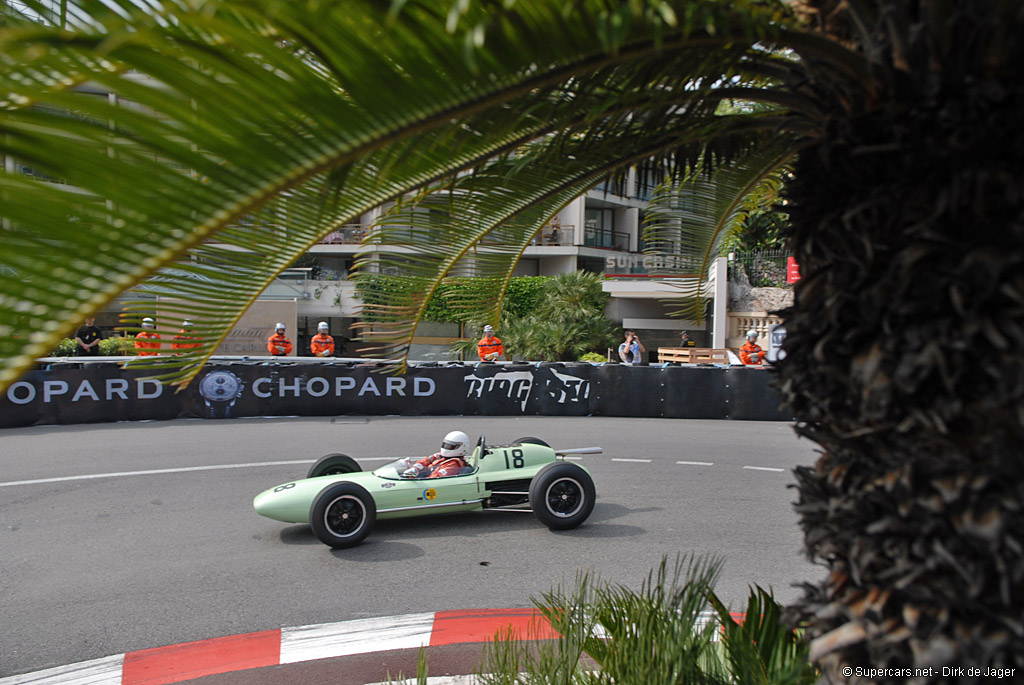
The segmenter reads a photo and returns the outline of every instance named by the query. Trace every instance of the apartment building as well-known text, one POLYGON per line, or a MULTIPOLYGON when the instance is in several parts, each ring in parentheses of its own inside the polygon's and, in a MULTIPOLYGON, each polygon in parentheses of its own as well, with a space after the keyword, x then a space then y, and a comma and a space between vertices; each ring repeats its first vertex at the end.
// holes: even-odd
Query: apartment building
MULTIPOLYGON (((657 258, 644 254, 643 229, 644 213, 657 180, 655 174, 633 169, 620 181, 601 184, 568 204, 545 226, 526 249, 514 273, 518 276, 548 276, 580 270, 604 274, 604 290, 611 295, 606 314, 624 327, 636 329, 649 350, 677 344, 680 331, 686 329, 699 346, 715 345, 713 318, 700 324, 670 316, 675 307, 663 301, 679 294, 674 284, 695 279, 691 263, 669 257, 657 258)), ((296 299, 298 345, 315 335, 318 321, 327 321, 334 337, 355 338, 350 326, 358 321, 359 302, 353 281, 348 278, 358 253, 379 249, 362 241, 380 214, 379 210, 361 216, 359 223, 350 224, 324 237, 294 269, 287 270, 262 296, 269 299, 296 299)), ((426 322, 419 327, 411 352, 412 359, 446 359, 449 341, 465 333, 457 325, 426 322)), ((724 259, 719 280, 714 269, 705 288, 724 318, 724 259), (716 288, 723 294, 715 298, 716 288)), ((343 354, 355 356, 356 344, 349 344, 343 354)), ((725 332, 716 345, 724 346, 725 332)))

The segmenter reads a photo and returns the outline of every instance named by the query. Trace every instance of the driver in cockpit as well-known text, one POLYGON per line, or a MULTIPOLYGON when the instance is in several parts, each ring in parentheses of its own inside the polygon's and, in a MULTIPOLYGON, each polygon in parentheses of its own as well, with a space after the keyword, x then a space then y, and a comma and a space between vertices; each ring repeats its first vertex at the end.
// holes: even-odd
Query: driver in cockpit
POLYGON ((468 465, 465 459, 469 438, 463 431, 454 431, 447 434, 442 441, 441 450, 417 462, 402 472, 402 478, 437 478, 458 475, 464 467, 468 465))

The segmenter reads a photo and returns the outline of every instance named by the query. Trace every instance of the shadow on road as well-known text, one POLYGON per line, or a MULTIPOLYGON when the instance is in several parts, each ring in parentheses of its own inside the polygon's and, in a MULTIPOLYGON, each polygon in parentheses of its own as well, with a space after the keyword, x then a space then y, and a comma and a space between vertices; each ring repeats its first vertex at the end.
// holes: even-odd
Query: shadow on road
MULTIPOLYGON (((346 559, 373 562, 384 562, 417 558, 425 554, 418 544, 404 541, 409 540, 425 543, 441 538, 504 535, 513 532, 536 530, 537 534, 553 534, 566 537, 595 538, 619 538, 642 535, 648 531, 640 527, 604 523, 638 512, 660 511, 659 507, 635 509, 615 504, 598 504, 588 521, 578 528, 564 531, 549 531, 529 512, 493 511, 427 516, 421 518, 378 521, 367 539, 357 547, 335 551, 335 555, 343 555, 346 559)), ((279 537, 282 544, 298 546, 320 546, 309 525, 299 524, 280 529, 279 537)))

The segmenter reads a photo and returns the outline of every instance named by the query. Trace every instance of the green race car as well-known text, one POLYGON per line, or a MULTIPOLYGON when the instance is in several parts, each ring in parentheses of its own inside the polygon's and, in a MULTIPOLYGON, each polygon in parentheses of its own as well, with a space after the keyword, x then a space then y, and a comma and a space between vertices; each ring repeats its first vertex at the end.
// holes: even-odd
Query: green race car
POLYGON ((254 509, 262 516, 289 523, 309 523, 318 539, 332 548, 347 548, 358 544, 367 536, 377 519, 403 518, 429 514, 530 507, 539 520, 552 529, 571 529, 586 521, 594 506, 595 488, 590 473, 581 465, 564 461, 565 455, 601 453, 599 447, 555 450, 539 438, 525 437, 504 445, 487 445, 482 435, 472 452, 463 457, 467 464, 459 473, 445 477, 417 478, 407 476, 412 460, 404 457, 370 472, 363 472, 355 460, 344 454, 330 454, 317 461, 311 468, 306 478, 282 484, 261 493, 254 498, 254 509))

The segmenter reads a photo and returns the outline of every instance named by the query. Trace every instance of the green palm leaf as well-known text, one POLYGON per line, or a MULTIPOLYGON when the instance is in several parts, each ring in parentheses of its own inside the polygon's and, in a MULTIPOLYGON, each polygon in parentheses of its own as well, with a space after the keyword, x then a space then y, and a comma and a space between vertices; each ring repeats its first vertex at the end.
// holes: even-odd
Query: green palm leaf
POLYGON ((709 174, 700 167, 688 169, 680 181, 668 180, 655 190, 648 208, 644 237, 648 246, 646 253, 654 255, 669 255, 692 264, 693 279, 667 281, 681 293, 667 301, 680 307, 672 314, 698 321, 702 320, 706 307, 705 286, 712 261, 720 255, 722 247, 742 225, 744 219, 762 202, 760 189, 766 186, 777 186, 785 164, 794 157, 795 141, 774 137, 759 143, 709 174))
MULTIPOLYGON (((645 118, 648 127, 672 126, 649 154, 680 150, 695 160, 697 131, 724 97, 782 100, 798 115, 790 120, 749 119, 751 130, 787 126, 804 131, 815 100, 800 92, 760 91, 759 86, 787 76, 789 66, 762 46, 791 42, 806 54, 831 55, 837 51, 829 41, 785 30, 785 10, 753 3, 628 3, 612 10, 602 2, 581 2, 570 12, 554 0, 507 6, 499 2, 453 3, 451 13, 431 2, 337 4, 256 0, 167 5, 158 11, 126 0, 109 6, 69 3, 65 30, 10 18, 0 32, 0 87, 7 94, 0 123, 0 148, 9 161, 2 178, 4 247, 0 257, 0 384, 6 385, 86 316, 159 272, 161 293, 194 303, 205 346, 198 353, 164 361, 171 380, 186 381, 268 282, 324 235, 373 207, 396 200, 541 138, 548 153, 519 158, 520 179, 531 177, 528 165, 550 163, 569 142, 575 143, 580 167, 595 161, 624 122, 645 118)), ((504 259, 474 256, 482 273, 506 283, 517 242, 601 173, 633 158, 623 153, 561 185, 533 193, 529 206, 509 207, 501 221, 442 258, 442 279, 472 244, 512 242, 504 259)), ((129 308, 128 326, 148 306, 141 302, 129 308)))

